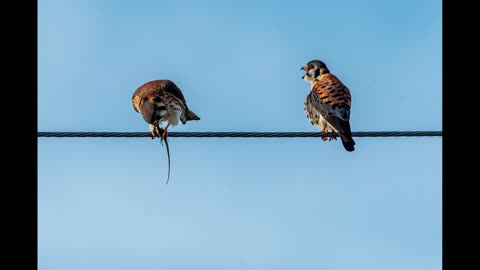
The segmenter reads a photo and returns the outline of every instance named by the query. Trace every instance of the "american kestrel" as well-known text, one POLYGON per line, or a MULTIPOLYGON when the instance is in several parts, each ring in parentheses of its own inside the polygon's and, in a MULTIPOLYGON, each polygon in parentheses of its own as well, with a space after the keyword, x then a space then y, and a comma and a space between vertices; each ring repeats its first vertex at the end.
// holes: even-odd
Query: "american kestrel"
POLYGON ((155 80, 146 83, 136 89, 132 97, 132 103, 135 111, 140 112, 143 118, 150 125, 152 140, 157 136, 160 137, 160 141, 164 140, 166 145, 169 163, 169 173, 170 171, 170 158, 167 138, 168 134, 167 130, 169 126, 176 126, 180 120, 184 125, 187 121, 194 120, 201 120, 198 116, 188 108, 186 101, 180 89, 171 80, 155 80), (166 126, 162 129, 161 122, 167 122, 166 126))
MULTIPOLYGON (((345 149, 350 152, 354 150, 355 143, 352 137, 349 121, 350 117, 351 99, 351 95, 349 90, 335 75, 331 74, 325 63, 319 60, 312 60, 300 69, 307 72, 301 78, 311 83, 311 89, 306 99, 304 108, 308 118, 312 124, 321 128, 324 133, 335 131, 339 135, 345 149)), ((335 139, 337 137, 331 137, 330 140, 335 139)), ((327 139, 323 136, 322 141, 327 139)))

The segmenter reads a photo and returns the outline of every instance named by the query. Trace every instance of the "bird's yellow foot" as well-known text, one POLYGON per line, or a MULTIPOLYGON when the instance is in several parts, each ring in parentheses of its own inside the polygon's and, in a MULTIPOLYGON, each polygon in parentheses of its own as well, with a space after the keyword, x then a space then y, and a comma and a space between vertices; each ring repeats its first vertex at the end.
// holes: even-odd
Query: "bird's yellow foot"
POLYGON ((167 126, 163 129, 162 130, 162 131, 160 135, 161 140, 166 140, 168 136, 168 130, 169 124, 167 124, 167 126))
POLYGON ((337 140, 337 135, 333 134, 335 135, 331 135, 329 139, 329 141, 336 140, 337 140))
POLYGON ((164 129, 161 135, 161 139, 166 140, 168 136, 168 130, 166 129, 164 129))
POLYGON ((156 124, 152 130, 151 135, 152 139, 156 138, 154 137, 160 137, 162 133, 163 135, 164 129, 160 127, 157 125, 156 124))
MULTIPOLYGON (((328 130, 325 128, 323 128, 321 132, 324 133, 328 133, 328 130)), ((321 139, 324 141, 328 140, 327 139, 327 137, 325 136, 321 136, 321 139)))

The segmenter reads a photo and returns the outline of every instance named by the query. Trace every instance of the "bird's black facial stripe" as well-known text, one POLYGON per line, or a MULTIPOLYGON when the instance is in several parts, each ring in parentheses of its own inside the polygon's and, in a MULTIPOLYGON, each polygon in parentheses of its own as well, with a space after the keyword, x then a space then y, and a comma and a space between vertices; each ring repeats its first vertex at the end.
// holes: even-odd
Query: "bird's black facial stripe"
POLYGON ((158 106, 158 110, 163 111, 161 110, 166 110, 166 106, 160 106, 159 108, 158 106))

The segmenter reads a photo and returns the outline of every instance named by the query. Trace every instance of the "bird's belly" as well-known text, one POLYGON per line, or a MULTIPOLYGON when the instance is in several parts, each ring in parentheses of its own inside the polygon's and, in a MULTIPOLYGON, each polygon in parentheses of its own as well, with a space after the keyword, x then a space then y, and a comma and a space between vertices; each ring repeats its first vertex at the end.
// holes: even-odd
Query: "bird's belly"
POLYGON ((166 122, 170 125, 177 125, 181 117, 184 113, 183 105, 174 97, 168 93, 163 93, 157 96, 157 100, 152 100, 156 107, 161 109, 159 115, 160 116, 159 121, 162 122, 166 122))
POLYGON ((169 124, 174 126, 178 124, 179 121, 183 111, 181 106, 178 104, 168 104, 167 107, 166 113, 159 121, 166 122, 169 124))
POLYGON ((326 120, 321 114, 321 113, 316 110, 312 109, 308 106, 306 106, 305 111, 307 115, 307 118, 310 120, 311 124, 316 126, 322 129, 325 127, 325 128, 330 129, 330 131, 334 130, 333 128, 326 120))

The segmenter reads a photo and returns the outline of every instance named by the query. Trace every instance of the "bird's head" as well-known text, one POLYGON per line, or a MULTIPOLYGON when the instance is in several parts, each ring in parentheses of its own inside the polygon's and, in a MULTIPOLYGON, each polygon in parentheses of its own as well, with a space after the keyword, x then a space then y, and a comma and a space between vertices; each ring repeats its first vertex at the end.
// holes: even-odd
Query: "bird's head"
POLYGON ((319 60, 313 60, 309 62, 304 66, 300 69, 306 71, 306 74, 302 76, 302 79, 306 80, 311 82, 316 79, 319 75, 323 74, 330 73, 325 63, 319 60))

